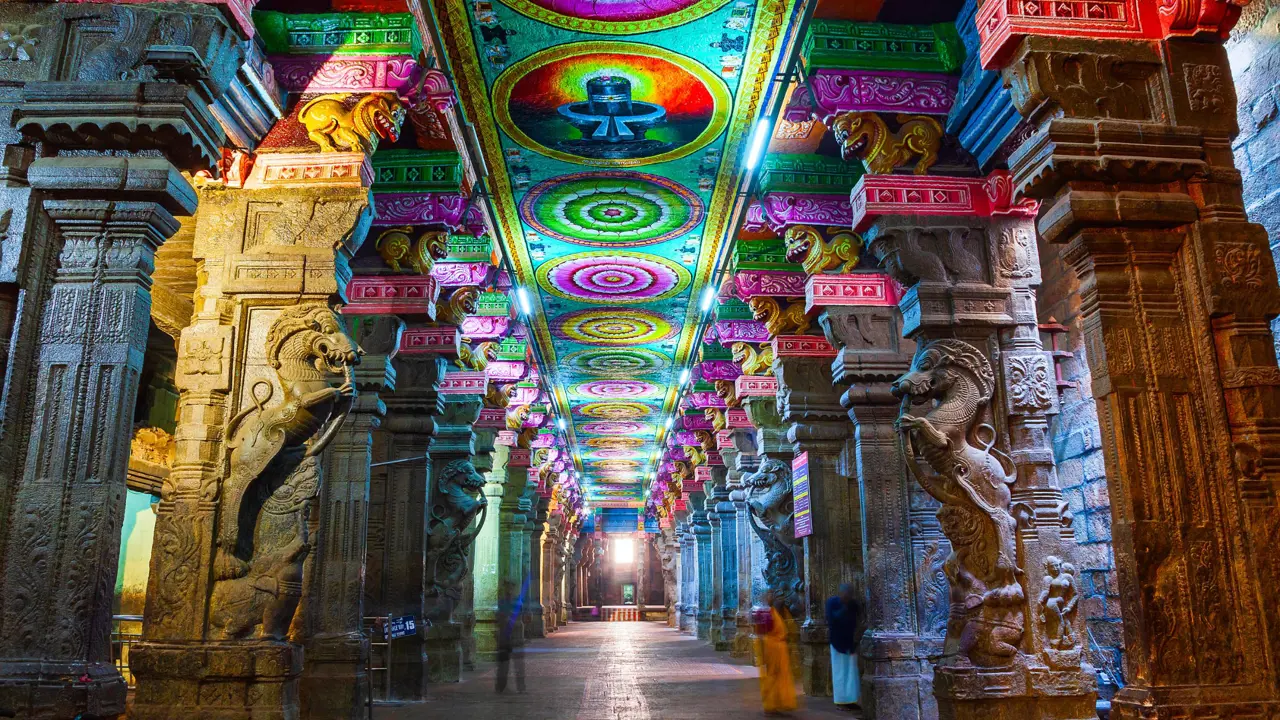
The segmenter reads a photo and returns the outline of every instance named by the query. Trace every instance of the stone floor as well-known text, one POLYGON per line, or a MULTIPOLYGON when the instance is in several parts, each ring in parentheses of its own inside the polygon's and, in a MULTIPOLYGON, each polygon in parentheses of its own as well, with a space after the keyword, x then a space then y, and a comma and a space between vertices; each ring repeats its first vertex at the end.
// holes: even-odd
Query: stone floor
MULTIPOLYGON (((720 718, 762 717, 756 667, 712 650, 707 644, 653 622, 575 623, 533 643, 526 648, 526 693, 514 692, 514 677, 505 695, 494 692, 495 664, 481 663, 474 672, 465 673, 461 683, 433 687, 430 700, 422 704, 375 708, 375 720, 408 720, 443 718, 449 720, 697 720, 720 718)), ((851 718, 856 716, 836 709, 828 698, 800 698, 801 708, 791 718, 851 718)))

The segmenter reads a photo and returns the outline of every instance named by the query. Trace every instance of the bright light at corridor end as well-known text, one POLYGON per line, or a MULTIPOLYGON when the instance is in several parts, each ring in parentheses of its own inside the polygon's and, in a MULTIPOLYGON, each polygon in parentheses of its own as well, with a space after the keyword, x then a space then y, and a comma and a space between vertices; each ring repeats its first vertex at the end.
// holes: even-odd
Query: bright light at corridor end
POLYGON ((758 121, 753 134, 749 151, 745 161, 745 170, 750 171, 756 168, 763 156, 772 128, 772 122, 771 118, 763 117, 758 121))
POLYGON ((531 298, 527 289, 523 287, 518 287, 516 293, 521 312, 527 316, 532 314, 531 298))

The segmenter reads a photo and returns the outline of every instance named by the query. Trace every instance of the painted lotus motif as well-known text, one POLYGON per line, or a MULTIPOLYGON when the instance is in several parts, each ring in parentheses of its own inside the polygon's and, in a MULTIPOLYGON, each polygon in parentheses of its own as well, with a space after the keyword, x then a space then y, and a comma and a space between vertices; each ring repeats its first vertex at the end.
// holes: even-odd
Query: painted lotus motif
POLYGON ((633 377, 661 372, 670 364, 669 358, 663 354, 643 348, 609 348, 604 349, 580 350, 567 355, 564 359, 567 366, 578 373, 609 377, 633 377))
POLYGON ((598 171, 567 175, 542 182, 530 189, 520 203, 521 217, 531 228, 547 236, 570 243, 602 247, 631 247, 658 243, 678 237, 695 229, 705 216, 704 204, 697 194, 672 181, 658 176, 628 171, 598 171))
POLYGON ((612 308, 584 310, 566 314, 556 328, 556 334, 562 338, 590 345, 646 344, 665 340, 673 334, 673 327, 669 321, 655 312, 612 308))
POLYGON ((549 48, 511 66, 495 82, 493 91, 495 118, 502 129, 520 145, 547 156, 569 162, 602 167, 630 167, 663 162, 689 155, 716 139, 726 127, 732 100, 725 83, 705 66, 685 56, 655 46, 615 42, 583 42, 549 48))
POLYGON ((555 296, 581 302, 629 304, 671 299, 687 288, 691 280, 690 273, 679 264, 658 256, 620 251, 603 251, 576 254, 555 259, 543 264, 537 274, 540 286, 555 296))

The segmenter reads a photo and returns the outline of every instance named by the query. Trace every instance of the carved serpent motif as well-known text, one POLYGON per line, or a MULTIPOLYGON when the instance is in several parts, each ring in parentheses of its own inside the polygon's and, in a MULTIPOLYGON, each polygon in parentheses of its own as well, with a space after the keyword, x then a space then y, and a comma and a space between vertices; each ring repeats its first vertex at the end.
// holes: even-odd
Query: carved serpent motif
POLYGON ((1012 662, 1024 631, 1023 591, 1017 577, 1021 572, 1016 563, 1016 522, 1010 513, 1010 486, 1017 478, 1011 461, 995 448, 995 430, 982 421, 982 412, 994 395, 995 376, 989 361, 973 346, 956 339, 940 339, 920 345, 910 369, 893 386, 893 392, 905 400, 898 427, 904 435, 909 466, 922 487, 942 504, 937 517, 953 548, 944 566, 951 588, 951 617, 948 627, 948 649, 979 666, 1006 666, 1012 662), (937 402, 923 418, 908 414, 909 402, 937 402), (932 472, 925 471, 916 461, 917 454, 925 459, 932 472))
POLYGON ((446 621, 460 597, 462 583, 469 569, 467 552, 483 524, 487 508, 487 500, 482 493, 486 480, 468 460, 457 459, 450 462, 443 467, 436 482, 437 495, 430 511, 430 528, 427 540, 426 575, 432 586, 428 596, 445 600, 445 606, 436 606, 437 618, 446 621), (479 514, 479 522, 473 522, 479 514))

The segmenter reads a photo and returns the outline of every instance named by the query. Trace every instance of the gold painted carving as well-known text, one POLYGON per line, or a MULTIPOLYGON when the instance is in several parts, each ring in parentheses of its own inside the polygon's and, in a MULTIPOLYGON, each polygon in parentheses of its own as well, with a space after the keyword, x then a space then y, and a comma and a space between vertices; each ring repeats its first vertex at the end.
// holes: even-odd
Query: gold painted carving
POLYGON ((718 408, 704 408, 704 417, 710 421, 715 431, 721 431, 727 429, 727 420, 725 411, 718 408))
POLYGON ((863 159, 869 172, 875 174, 889 174, 896 168, 908 165, 913 157, 920 157, 914 168, 914 174, 923 175, 938 161, 938 154, 943 136, 943 129, 936 119, 926 116, 898 115, 901 127, 896 134, 890 131, 885 121, 875 112, 846 112, 837 116, 832 125, 834 137, 840 144, 843 158, 847 161, 857 158, 863 159))
POLYGON ((347 93, 321 95, 305 103, 299 110, 298 119, 304 125, 311 140, 319 145, 324 152, 350 151, 371 153, 376 149, 379 139, 396 141, 406 113, 403 105, 393 94, 371 94, 362 98, 348 111, 344 104, 351 95, 347 93))
POLYGON ((859 263, 863 246, 861 237, 850 231, 838 232, 828 243, 816 228, 806 225, 796 225, 788 228, 784 235, 787 261, 801 263, 806 274, 812 275, 834 270, 843 273, 852 272, 859 263))
POLYGON ((429 275, 437 262, 448 257, 447 244, 448 234, 442 231, 432 231, 424 233, 415 241, 411 240, 409 233, 413 229, 409 227, 399 227, 386 230, 376 240, 376 249, 386 264, 395 272, 403 272, 407 269, 418 275, 429 275))
POLYGON ((768 345, 762 345, 759 352, 749 344, 744 342, 736 342, 731 345, 731 349, 734 363, 738 364, 744 374, 754 376, 771 375, 774 358, 772 347, 768 345))
POLYGON ((728 408, 736 408, 741 407, 741 403, 736 394, 736 387, 734 381, 724 380, 715 380, 714 385, 717 394, 725 403, 728 408))
POLYGON ((809 330, 811 323, 805 312, 804 303, 800 302, 789 303, 784 309, 775 298, 764 296, 757 296, 750 299, 749 304, 755 320, 765 323, 767 332, 772 336, 790 334, 803 335, 809 330))
POLYGON ((498 346, 498 342, 486 341, 478 344, 474 348, 468 344, 464 343, 459 346, 459 356, 453 361, 459 368, 468 369, 479 372, 484 371, 492 361, 496 360, 498 346))
POLYGON ((480 291, 477 286, 467 286, 456 289, 446 302, 440 305, 437 310, 437 321, 460 326, 468 315, 474 314, 477 310, 480 291))
POLYGON ((484 407, 492 409, 504 409, 509 406, 515 391, 515 384, 501 384, 491 381, 487 385, 486 392, 483 399, 484 407))

